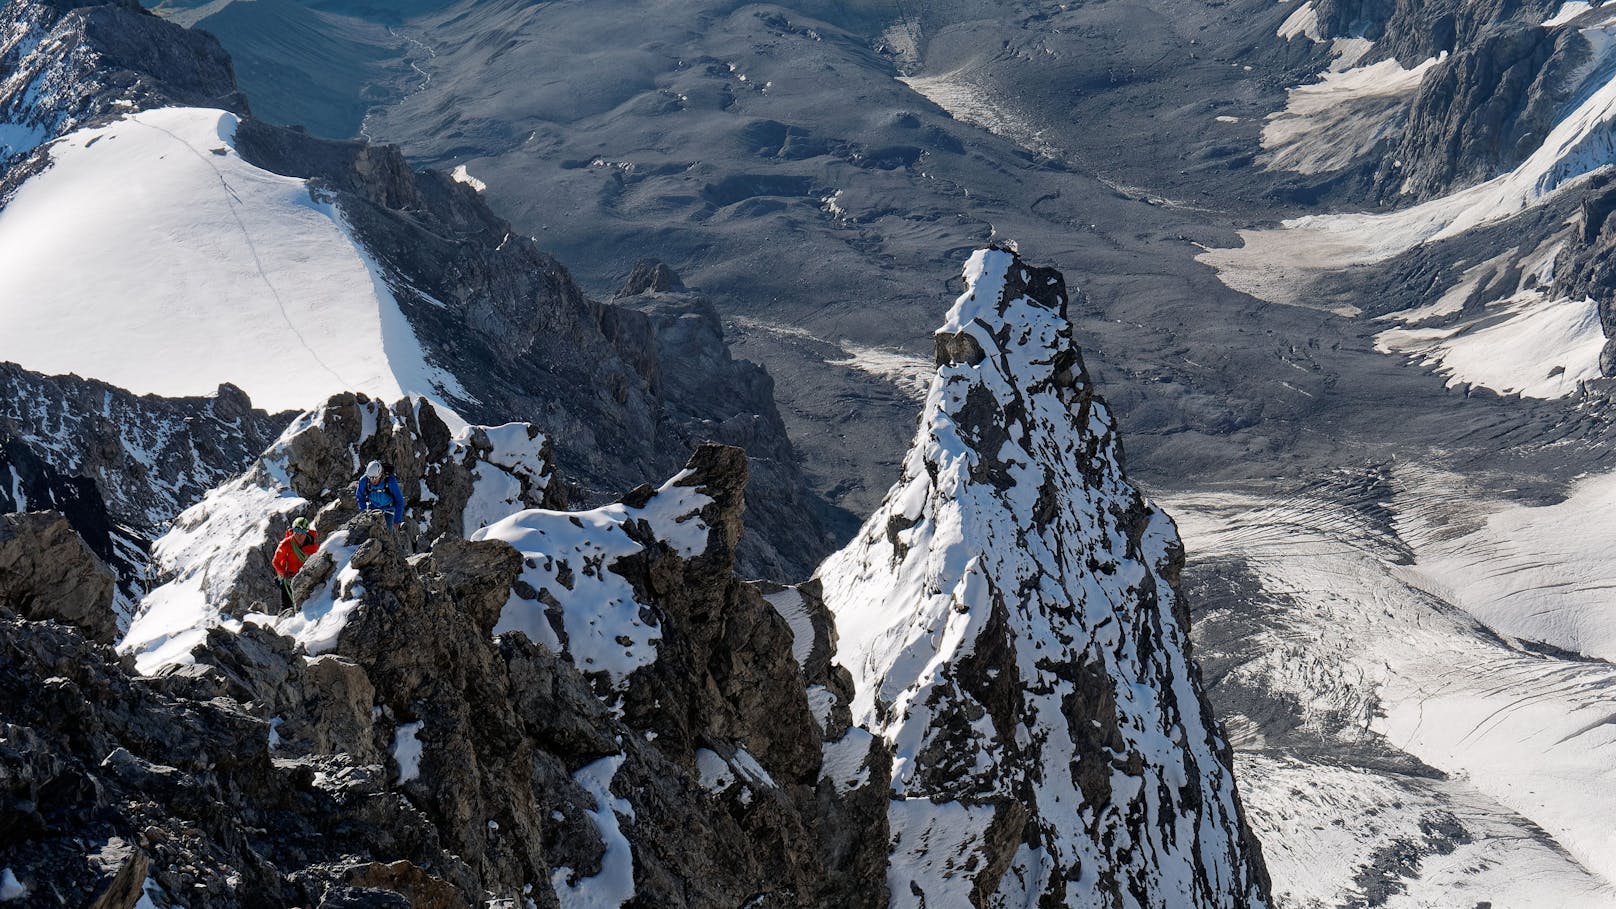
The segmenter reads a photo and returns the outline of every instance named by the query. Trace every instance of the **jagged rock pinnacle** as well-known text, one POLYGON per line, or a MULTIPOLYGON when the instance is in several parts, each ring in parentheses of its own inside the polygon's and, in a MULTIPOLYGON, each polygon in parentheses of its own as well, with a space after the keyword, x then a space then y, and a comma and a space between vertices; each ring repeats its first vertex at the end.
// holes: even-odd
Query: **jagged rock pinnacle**
POLYGON ((1188 653, 1188 620, 1175 585, 1183 551, 1172 521, 1144 500, 1124 476, 1115 422, 1093 391, 1064 313, 1069 294, 1059 273, 1026 265, 1011 251, 978 251, 965 265, 966 288, 936 335, 938 368, 902 477, 853 542, 818 573, 841 636, 840 657, 856 679, 853 719, 885 738, 893 748, 890 887, 893 905, 1105 905, 1197 907, 1265 905, 1268 885, 1260 856, 1241 819, 1226 744, 1213 722, 1188 653))

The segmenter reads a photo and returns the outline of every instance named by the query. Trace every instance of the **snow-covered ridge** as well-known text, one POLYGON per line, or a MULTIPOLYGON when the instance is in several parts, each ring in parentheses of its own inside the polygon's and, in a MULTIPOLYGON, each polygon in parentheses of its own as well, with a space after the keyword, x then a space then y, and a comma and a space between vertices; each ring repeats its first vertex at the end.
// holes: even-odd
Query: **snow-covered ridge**
POLYGON ((582 512, 531 509, 514 513, 471 534, 473 540, 502 539, 521 552, 525 560, 521 581, 502 611, 494 634, 516 631, 559 652, 565 650, 584 673, 605 673, 613 685, 622 686, 634 671, 655 661, 661 631, 629 580, 611 569, 617 561, 645 551, 644 536, 631 528, 643 528, 684 558, 696 557, 707 549, 710 530, 701 514, 714 500, 687 482, 693 473, 687 469, 664 483, 644 502, 634 506, 621 502, 582 512), (557 633, 557 624, 565 631, 565 642, 557 633))
POLYGON ((370 457, 392 457, 408 505, 403 533, 410 539, 428 539, 439 533, 459 534, 541 501, 551 477, 545 437, 524 423, 491 427, 465 426, 451 439, 438 411, 419 398, 392 405, 348 396, 300 416, 246 473, 210 491, 202 501, 183 512, 153 547, 154 572, 164 580, 144 597, 118 649, 133 654, 143 674, 190 662, 191 652, 214 626, 236 631, 244 617, 274 626, 314 654, 332 648, 360 594, 351 589, 357 576, 345 563, 353 554, 337 526, 356 510, 352 485, 370 457), (274 618, 278 597, 268 559, 295 516, 311 517, 335 568, 290 616, 274 618))
POLYGON ((73 132, 49 146, 50 167, 27 180, 0 212, 0 356, 41 372, 89 375, 135 391, 172 395, 208 394, 224 381, 242 387, 259 406, 272 410, 305 409, 340 391, 356 390, 389 399, 417 393, 441 400, 465 398, 456 379, 430 364, 375 264, 334 204, 313 197, 305 181, 274 174, 246 162, 233 147, 237 117, 221 110, 168 108, 139 112, 107 125, 73 132))
POLYGON ((979 250, 965 265, 966 286, 937 335, 939 364, 902 477, 850 545, 825 562, 818 575, 840 633, 839 658, 856 680, 853 718, 890 743, 893 756, 889 890, 893 906, 974 904, 972 893, 986 893, 1007 905, 1096 905, 1119 899, 1185 907, 1263 905, 1267 894, 1259 859, 1247 846, 1230 773, 1184 649, 1188 634, 1173 585, 1181 550, 1171 520, 1146 503, 1122 473, 1110 411, 1094 396, 1065 316, 1066 288, 1057 272, 1027 267, 1008 251, 979 250))

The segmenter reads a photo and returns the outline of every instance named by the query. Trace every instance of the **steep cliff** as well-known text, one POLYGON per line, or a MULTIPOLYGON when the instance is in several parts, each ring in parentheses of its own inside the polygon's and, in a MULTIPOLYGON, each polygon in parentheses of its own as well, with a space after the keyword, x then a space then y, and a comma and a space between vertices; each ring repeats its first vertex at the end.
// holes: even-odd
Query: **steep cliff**
POLYGON ((1184 554, 1173 521, 1146 501, 1124 475, 1117 427, 1092 386, 1065 315, 1069 297, 1060 273, 1027 265, 1006 250, 977 251, 965 266, 966 288, 935 337, 938 367, 902 477, 850 545, 826 561, 818 575, 840 635, 838 659, 851 670, 856 688, 851 717, 891 745, 893 756, 889 885, 893 905, 1243 906, 1263 904, 1268 886, 1261 855, 1241 816, 1227 745, 1211 714, 1189 653, 1188 610, 1176 586, 1184 554))

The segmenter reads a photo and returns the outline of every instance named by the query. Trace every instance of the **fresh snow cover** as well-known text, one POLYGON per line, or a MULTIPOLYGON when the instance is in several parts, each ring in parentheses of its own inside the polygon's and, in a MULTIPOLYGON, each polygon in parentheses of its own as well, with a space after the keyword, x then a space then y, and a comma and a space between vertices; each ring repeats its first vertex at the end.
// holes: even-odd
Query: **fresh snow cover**
POLYGON ((573 774, 574 781, 595 798, 596 810, 588 812, 605 846, 599 874, 574 881, 574 872, 568 867, 556 867, 552 873, 552 885, 562 909, 618 909, 635 895, 632 847, 621 828, 620 815, 633 821, 634 811, 630 801, 611 795, 611 782, 626 756, 619 754, 598 759, 573 774))
MULTIPOLYGON (((544 455, 545 436, 531 429, 531 424, 514 422, 492 427, 479 427, 493 447, 473 469, 474 489, 464 511, 463 535, 469 538, 479 529, 523 509, 525 505, 520 498, 523 478, 535 489, 544 489, 548 486, 550 465, 544 455)), ((469 449, 472 428, 468 427, 458 433, 455 441, 457 453, 469 449)))
MULTIPOLYGON (((1442 865, 1450 877, 1466 864, 1488 868, 1523 856, 1519 869, 1558 868, 1536 880, 1543 896, 1521 904, 1616 906, 1616 857, 1609 820, 1616 808, 1616 724, 1611 721, 1616 669, 1609 663, 1546 652, 1512 642, 1515 635, 1602 651, 1610 645, 1612 626, 1602 594, 1612 588, 1611 477, 1589 480, 1560 506, 1510 508, 1478 520, 1474 505, 1449 494, 1458 477, 1410 467, 1392 472, 1386 506, 1397 516, 1390 531, 1326 500, 1303 497, 1279 501, 1227 493, 1184 496, 1173 503, 1188 547, 1205 563, 1236 559, 1261 585, 1250 606, 1256 614, 1275 617, 1253 632, 1260 660, 1233 670, 1240 684, 1285 697, 1342 727, 1344 716, 1354 716, 1365 732, 1451 776, 1447 782, 1398 777, 1428 800, 1456 801, 1470 817, 1473 843, 1442 865)), ((1295 816, 1318 825, 1331 809, 1300 804, 1283 782, 1248 773, 1242 784, 1269 830, 1295 816)), ((1275 870, 1309 874, 1306 855, 1329 854, 1335 847, 1299 830, 1300 841, 1266 838, 1265 851, 1282 856, 1300 849, 1301 858, 1272 860, 1275 870)), ((1319 787, 1356 786, 1351 780, 1319 776, 1319 787)), ((1351 795, 1324 793, 1321 804, 1341 803, 1351 795)))
POLYGON ((467 185, 480 194, 488 189, 485 183, 469 174, 466 165, 457 165, 450 174, 453 180, 467 185))
POLYGON ((336 391, 354 390, 392 400, 407 393, 464 398, 464 390, 446 373, 432 366, 372 260, 333 204, 313 198, 307 182, 252 167, 233 149, 236 115, 212 109, 166 108, 137 112, 111 124, 72 132, 50 145, 51 167, 26 181, 0 213, 0 357, 48 374, 77 373, 138 391, 174 396, 210 393, 226 380, 243 388, 259 406, 272 410, 312 407, 336 391))
POLYGON ((12 869, 7 866, 0 874, 0 901, 8 901, 22 898, 27 895, 29 889, 16 878, 12 869))
POLYGON ((767 595, 763 598, 786 620, 793 634, 793 656, 800 668, 805 666, 808 659, 811 654, 815 639, 815 632, 803 598, 798 589, 794 587, 788 587, 780 591, 767 595))
MULTIPOLYGON (((291 514, 310 511, 311 503, 293 491, 287 452, 299 434, 319 429, 324 410, 301 413, 250 470, 210 491, 201 502, 183 511, 151 549, 155 573, 167 580, 144 595, 118 649, 135 655, 137 671, 151 675, 163 667, 191 663, 191 652, 214 626, 238 631, 241 620, 220 612, 231 588, 257 550, 265 556, 281 541, 270 536, 270 527, 288 524, 291 514)), ((493 450, 478 455, 468 513, 475 504, 489 520, 523 507, 516 497, 520 487, 512 472, 519 471, 541 489, 549 477, 542 450, 543 435, 529 438, 525 424, 484 427, 469 426, 440 404, 432 409, 449 425, 462 425, 449 456, 467 458, 472 434, 486 431, 493 450)), ((244 618, 292 637, 312 656, 332 650, 363 594, 345 530, 336 530, 320 540, 321 549, 335 561, 331 576, 289 616, 250 614, 244 618)), ((377 433, 382 420, 392 421, 396 432, 401 425, 391 406, 377 399, 359 405, 362 424, 359 444, 377 433)), ((362 467, 356 448, 349 451, 356 476, 362 467)), ((417 414, 423 399, 413 398, 417 414)))
POLYGON ((335 650, 338 639, 355 609, 359 608, 364 590, 358 569, 352 566, 351 559, 359 548, 348 543, 348 530, 340 529, 321 542, 320 549, 336 564, 332 574, 318 590, 312 592, 299 606, 297 611, 285 616, 249 614, 245 620, 270 627, 301 645, 308 656, 315 656, 335 650))
POLYGON ((737 747, 731 760, 731 766, 743 777, 755 785, 773 788, 778 788, 777 784, 766 770, 745 748, 737 747))
MULTIPOLYGON (((632 508, 620 502, 580 513, 535 509, 518 512, 475 531, 470 540, 499 539, 511 544, 525 557, 522 580, 541 596, 546 593, 561 604, 561 617, 567 636, 567 651, 584 673, 606 673, 614 685, 622 685, 636 669, 654 663, 661 631, 641 618, 643 609, 630 582, 610 569, 617 560, 640 552, 644 548, 624 531, 625 522, 646 521, 658 538, 687 559, 706 550, 709 530, 699 515, 713 500, 693 487, 680 485, 691 473, 686 469, 662 485, 643 507, 632 508)), ((494 634, 520 630, 532 640, 556 650, 562 649, 541 601, 525 599, 514 591, 502 611, 494 634)))
POLYGON ((1411 356, 1449 377, 1449 388, 1465 382, 1499 391, 1538 398, 1557 398, 1576 392, 1583 381, 1601 376, 1599 361, 1605 342, 1596 303, 1592 299, 1550 298, 1541 293, 1528 291, 1488 306, 1488 319, 1448 327, 1387 329, 1376 336, 1377 350, 1411 356))
POLYGON ((1567 23, 1596 7, 1596 3, 1585 0, 1566 0, 1554 15, 1542 23, 1542 27, 1553 27, 1567 23))
POLYGON ((1147 903, 1190 907, 1258 903, 1242 855, 1230 771, 1218 758, 1220 736, 1206 724, 1165 572, 1178 543, 1171 521, 1145 503, 1121 473, 1110 414, 1081 379, 1057 277, 1027 269, 1009 252, 995 249, 975 252, 964 266, 966 287, 938 331, 939 346, 963 352, 937 369, 901 478, 849 546, 829 558, 817 572, 839 633, 838 658, 854 678, 853 721, 885 739, 892 747, 892 904, 967 905, 984 856, 973 853, 995 812, 990 800, 1026 805, 1042 846, 1020 850, 998 884, 995 899, 1020 906, 1060 892, 1071 904, 1098 901, 1103 883, 1091 876, 1067 881, 1061 868, 1117 868, 1139 887, 1147 903), (1118 723, 1116 751, 1141 757, 1137 776, 1106 763, 1114 791, 1110 804, 1089 805, 1071 768, 1102 758, 1077 747, 1090 731, 1071 728, 1069 698, 1079 697, 1072 676, 1088 672, 1115 685, 1115 701, 1098 714, 1118 723), (994 628, 994 646, 1016 677, 1022 735, 1002 729, 955 675, 994 628), (1195 798, 1199 810, 1186 811, 1179 799, 1195 798), (946 771, 949 795, 933 782, 946 771), (974 804, 953 801, 968 791, 974 804))
MULTIPOLYGON (((973 806, 957 802, 936 802, 921 798, 890 800, 888 810, 890 847, 887 875, 890 909, 924 909, 935 906, 970 906, 974 884, 973 873, 978 870, 975 858, 995 814, 993 805, 973 806)), ((1021 905, 1035 906, 1035 900, 1021 905)))
MULTIPOLYGON (((723 792, 736 782, 741 781, 755 787, 778 788, 774 780, 749 752, 737 746, 728 760, 715 751, 705 748, 698 749, 695 754, 699 781, 704 788, 716 793, 723 792)), ((742 802, 750 802, 750 793, 742 793, 742 802)))
POLYGON ((422 745, 418 737, 425 721, 417 721, 398 725, 396 730, 392 747, 392 754, 399 768, 399 774, 395 784, 401 785, 418 778, 420 774, 420 763, 422 755, 422 745))
POLYGON ((806 694, 810 710, 816 721, 822 730, 830 726, 831 714, 839 699, 836 694, 823 685, 809 685, 806 694))
POLYGON ((250 542, 267 538, 272 519, 301 509, 308 503, 288 488, 267 488, 243 476, 209 492, 201 502, 180 514, 169 531, 152 544, 152 561, 159 571, 173 571, 174 578, 146 593, 118 649, 135 655, 137 671, 150 675, 163 666, 190 664, 192 650, 204 640, 210 626, 240 627, 236 620, 217 611, 226 586, 245 569, 252 550, 250 542))

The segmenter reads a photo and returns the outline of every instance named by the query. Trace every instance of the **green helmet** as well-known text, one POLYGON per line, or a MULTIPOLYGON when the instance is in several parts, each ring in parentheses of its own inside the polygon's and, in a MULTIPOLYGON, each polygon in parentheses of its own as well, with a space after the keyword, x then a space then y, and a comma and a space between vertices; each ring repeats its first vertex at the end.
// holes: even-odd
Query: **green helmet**
POLYGON ((292 522, 292 530, 297 533, 307 533, 310 529, 310 525, 308 519, 303 517, 299 517, 292 522))

